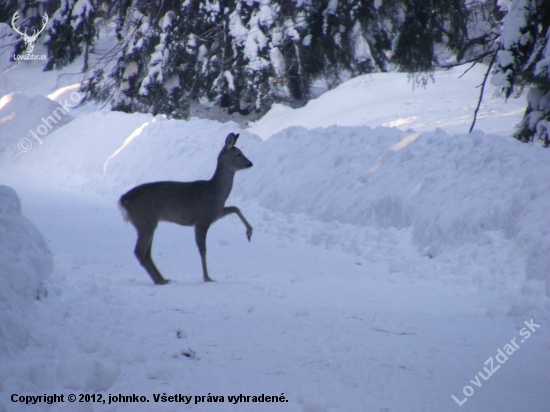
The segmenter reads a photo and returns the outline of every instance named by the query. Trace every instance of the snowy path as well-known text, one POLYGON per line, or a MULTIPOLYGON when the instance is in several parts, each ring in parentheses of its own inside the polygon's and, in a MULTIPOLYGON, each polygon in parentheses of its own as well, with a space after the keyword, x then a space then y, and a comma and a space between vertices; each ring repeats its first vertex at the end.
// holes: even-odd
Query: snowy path
MULTIPOLYGON (((34 331, 44 338, 38 347, 32 345, 9 365, 44 391, 61 391, 52 383, 54 375, 74 392, 146 395, 153 403, 152 393, 196 395, 285 395, 289 402, 285 405, 229 404, 191 404, 186 407, 199 411, 273 410, 282 411, 511 411, 526 410, 543 412, 550 399, 547 389, 549 329, 543 327, 492 377, 460 408, 450 397, 452 393, 462 400, 462 388, 484 367, 483 362, 516 335, 522 321, 501 317, 486 317, 487 298, 472 288, 418 281, 385 281, 385 265, 371 263, 348 254, 281 240, 258 229, 249 245, 238 219, 226 219, 215 224, 209 234, 209 260, 214 284, 200 282, 200 265, 191 229, 166 224, 159 226, 153 251, 160 270, 175 282, 165 287, 154 286, 133 256, 134 228, 123 223, 117 208, 100 198, 51 188, 36 181, 17 186, 26 215, 38 225, 54 253, 56 266, 49 297, 42 303, 34 331), (101 390, 103 384, 118 377, 109 390, 101 390), (101 366, 93 366, 98 358, 101 366)), ((185 409, 181 404, 121 404, 101 405, 88 409, 82 405, 60 410, 151 410, 174 411, 185 409)), ((9 379, 4 383, 4 395, 17 386, 17 380, 9 379)), ((246 210, 245 214, 260 215, 260 211, 246 210)), ((25 404, 12 410, 30 410, 25 404)))
MULTIPOLYGON (((54 255, 54 272, 36 268, 47 277, 48 297, 36 302, 30 294, 23 309, 10 306, 22 294, 13 287, 0 290, 0 309, 20 322, 0 328, 0 401, 0 411, 130 411, 449 412, 548 412, 550 403, 550 259, 550 182, 550 151, 509 138, 524 108, 521 100, 505 103, 487 96, 476 126, 485 131, 462 136, 468 127, 482 73, 475 69, 458 81, 459 71, 438 76, 435 86, 413 93, 404 73, 382 73, 352 80, 298 110, 275 108, 246 132, 234 124, 202 120, 176 121, 144 114, 101 111, 91 106, 72 110, 67 124, 50 131, 39 144, 30 134, 77 86, 75 79, 28 64, 11 67, 0 76, 0 149, 1 183, 14 187, 21 199, 24 213, 39 229, 54 255), (215 284, 204 284, 192 229, 161 223, 152 250, 161 272, 174 283, 155 287, 133 256, 135 230, 123 221, 115 204, 119 195, 136 184, 156 180, 191 180, 211 177, 220 145, 229 132, 241 132, 239 144, 255 168, 237 177, 230 202, 239 205, 255 230, 250 244, 241 223, 234 215, 214 224, 208 235, 208 263, 215 284), (145 395, 150 403, 24 405, 10 401, 12 394, 41 395, 45 394, 145 395), (153 394, 222 395, 225 403, 154 403, 153 394), (288 404, 230 404, 228 395, 282 395, 288 404), (25 348, 10 333, 30 329, 33 337, 25 348), (519 333, 532 318, 540 326, 527 340, 519 333), (23 154, 18 144, 24 137, 35 146, 23 154), (511 352, 502 366, 495 359, 504 348, 511 352), (487 359, 493 358, 495 375, 485 371, 487 359), (250 131, 270 138, 264 143, 250 131), (520 349, 509 346, 515 338, 520 349)), ((34 263, 26 243, 10 239, 5 244, 24 253, 12 253, 6 280, 38 288, 18 270, 34 263)))

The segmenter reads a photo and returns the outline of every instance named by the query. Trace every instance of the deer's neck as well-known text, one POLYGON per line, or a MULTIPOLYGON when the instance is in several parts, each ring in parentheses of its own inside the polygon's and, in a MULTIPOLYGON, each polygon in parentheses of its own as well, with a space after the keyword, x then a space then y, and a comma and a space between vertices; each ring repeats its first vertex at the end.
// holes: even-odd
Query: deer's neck
POLYGON ((233 183, 235 172, 227 169, 219 161, 216 170, 211 180, 218 198, 224 203, 231 191, 233 183))

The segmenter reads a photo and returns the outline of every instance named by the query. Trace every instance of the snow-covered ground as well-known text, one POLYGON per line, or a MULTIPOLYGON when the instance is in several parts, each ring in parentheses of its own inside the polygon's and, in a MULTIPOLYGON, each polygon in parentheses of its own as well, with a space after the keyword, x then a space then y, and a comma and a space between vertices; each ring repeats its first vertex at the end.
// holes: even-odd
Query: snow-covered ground
MULTIPOLYGON (((263 118, 251 124, 250 131, 265 139, 274 133, 291 126, 299 125, 309 129, 334 125, 345 126, 375 126, 397 127, 401 129, 411 128, 420 132, 430 132, 437 128, 443 128, 448 134, 467 133, 472 123, 474 111, 478 103, 480 86, 487 67, 479 64, 474 66, 464 66, 447 71, 435 72, 426 87, 416 86, 407 76, 400 73, 376 73, 351 79, 330 92, 312 100, 303 108, 295 109, 279 104, 275 105, 263 118)), ((488 81, 475 125, 475 130, 482 130, 486 133, 504 136, 510 135, 525 109, 525 100, 521 98, 506 101, 497 95, 495 88, 488 81)))
POLYGON ((0 76, 0 184, 12 186, 21 200, 23 216, 19 213, 14 192, 0 187, 1 270, 0 411, 284 411, 323 412, 516 411, 547 412, 550 401, 550 181, 550 151, 533 144, 522 144, 510 137, 523 111, 523 101, 502 102, 489 96, 474 133, 466 134, 484 70, 475 68, 460 80, 461 70, 436 76, 436 84, 412 92, 404 74, 380 74, 353 79, 300 109, 275 108, 247 131, 235 124, 204 120, 176 121, 148 115, 111 112, 88 107, 69 110, 60 123, 37 139, 28 131, 36 133, 53 110, 52 101, 70 105, 78 99, 74 77, 41 72, 37 62, 3 67, 0 76), (162 273, 173 282, 166 286, 155 286, 134 257, 135 230, 123 221, 116 204, 119 196, 136 184, 157 180, 189 180, 210 178, 225 137, 232 131, 242 134, 237 143, 255 167, 238 173, 228 204, 238 205, 255 229, 249 244, 243 225, 233 216, 213 224, 207 239, 209 270, 216 283, 204 283, 192 229, 161 223, 154 238, 153 257, 162 273), (25 405, 14 398, 63 393, 65 403, 25 405), (232 403, 228 396, 284 396, 285 403, 232 403), (109 395, 138 395, 149 403, 109 403, 109 395), (156 394, 192 396, 189 404, 155 401, 156 394), (78 402, 80 395, 101 395, 105 403, 78 402), (207 402, 214 396, 224 396, 223 402, 207 402), (68 403, 68 394, 77 394, 76 403, 68 403))

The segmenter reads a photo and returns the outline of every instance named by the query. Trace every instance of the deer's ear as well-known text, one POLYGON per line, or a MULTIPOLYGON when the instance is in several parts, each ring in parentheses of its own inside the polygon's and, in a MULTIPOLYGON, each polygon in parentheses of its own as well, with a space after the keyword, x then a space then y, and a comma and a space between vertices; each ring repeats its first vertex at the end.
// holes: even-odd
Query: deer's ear
POLYGON ((239 134, 230 133, 227 137, 226 140, 225 145, 227 149, 229 149, 233 148, 239 135, 239 134))

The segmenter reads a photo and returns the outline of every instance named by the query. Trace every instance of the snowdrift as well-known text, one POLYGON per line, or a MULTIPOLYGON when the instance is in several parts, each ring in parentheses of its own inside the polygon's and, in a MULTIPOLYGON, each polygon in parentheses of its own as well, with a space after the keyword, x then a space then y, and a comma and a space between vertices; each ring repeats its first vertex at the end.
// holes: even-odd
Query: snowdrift
MULTIPOLYGON (((241 132, 238 145, 254 163, 254 169, 238 173, 232 195, 283 215, 301 215, 303 220, 333 225, 334 233, 324 240, 327 247, 338 247, 369 258, 372 253, 379 230, 408 230, 417 251, 418 262, 402 261, 393 270, 422 278, 425 265, 459 259, 446 269, 447 274, 492 289, 509 288, 519 277, 531 282, 524 291, 527 301, 516 302, 509 313, 522 313, 533 307, 543 307, 550 296, 550 216, 547 211, 550 200, 550 182, 536 177, 550 174, 550 152, 534 145, 522 144, 514 139, 487 135, 481 132, 451 136, 440 129, 428 134, 383 127, 333 127, 308 130, 301 127, 287 128, 264 141, 230 123, 222 124, 206 120, 178 121, 143 115, 103 112, 81 116, 51 136, 48 143, 20 158, 17 163, 26 170, 38 170, 41 175, 65 185, 99 192, 115 203, 120 194, 137 184, 157 180, 189 180, 210 178, 214 170, 216 158, 227 132, 241 132), (347 246, 350 242, 357 245, 350 250, 347 246), (479 264, 486 268, 479 272, 479 264)), ((302 239, 319 244, 319 237, 326 237, 327 228, 309 233, 302 239)))
MULTIPOLYGON (((487 68, 483 65, 465 65, 446 71, 438 71, 433 74, 434 82, 430 82, 424 87, 414 87, 413 83, 402 73, 374 73, 353 78, 315 99, 309 101, 304 107, 295 109, 279 104, 274 105, 271 110, 258 121, 251 123, 249 131, 265 139, 288 127, 301 126, 308 128, 327 127, 334 125, 345 126, 356 126, 413 128, 417 131, 430 132, 437 128, 443 128, 449 134, 464 133, 468 132, 479 97, 479 86, 487 68)), ((505 100, 496 93, 496 88, 488 83, 476 122, 476 129, 487 133, 508 136, 519 121, 525 109, 525 98, 505 100)))
POLYGON ((31 149, 33 145, 40 146, 54 130, 70 122, 74 118, 57 103, 45 97, 37 95, 30 97, 20 92, 14 92, 0 97, 0 136, 2 136, 2 143, 0 147, 0 155, 5 161, 12 157, 16 157, 31 149))
POLYGON ((9 351, 25 349, 30 337, 29 325, 34 309, 34 302, 46 290, 41 288, 41 284, 53 270, 53 259, 44 239, 38 230, 21 212, 21 204, 15 191, 8 186, 0 185, 0 246, 0 315, 2 322, 0 329, 0 353, 9 351))
MULTIPOLYGON (((523 144, 514 139, 484 134, 480 132, 451 136, 441 130, 431 133, 403 132, 395 128, 337 127, 308 130, 296 126, 277 133, 260 146, 247 151, 258 167, 253 173, 243 175, 236 192, 245 198, 257 201, 264 207, 284 213, 302 213, 322 222, 333 222, 380 229, 411 229, 412 240, 420 254, 437 261, 446 260, 452 254, 459 259, 450 270, 451 274, 470 280, 485 288, 498 289, 520 275, 530 283, 521 292, 531 297, 515 302, 508 314, 520 314, 537 305, 544 307, 544 294, 550 298, 550 215, 546 212, 550 203, 550 182, 537 178, 533 171, 550 172, 550 153, 543 148, 523 144), (473 262, 482 263, 488 270, 482 274, 473 262)), ((413 272, 420 278, 425 267, 419 262, 407 262, 398 271, 413 272)), ((369 256, 369 248, 362 248, 361 254, 369 256)))

